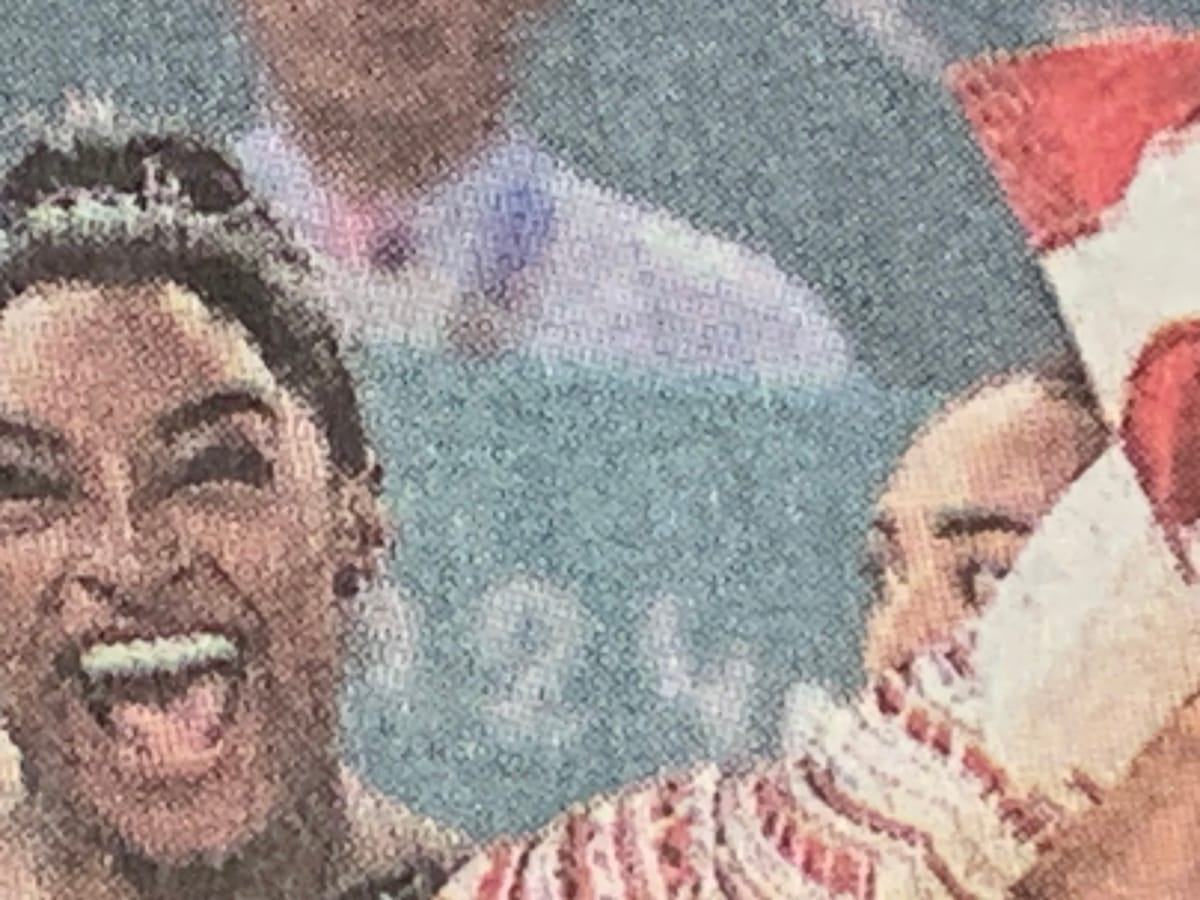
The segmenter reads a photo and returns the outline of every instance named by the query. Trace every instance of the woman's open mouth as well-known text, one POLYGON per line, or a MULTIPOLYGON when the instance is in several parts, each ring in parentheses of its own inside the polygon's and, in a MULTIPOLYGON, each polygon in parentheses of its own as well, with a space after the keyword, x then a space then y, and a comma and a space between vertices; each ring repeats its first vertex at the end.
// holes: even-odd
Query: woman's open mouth
POLYGON ((225 736, 235 720, 246 677, 246 644, 238 634, 216 630, 196 630, 169 636, 135 637, 89 641, 70 654, 68 666, 81 690, 87 712, 114 743, 119 767, 145 776, 172 778, 202 775, 220 758, 225 736))

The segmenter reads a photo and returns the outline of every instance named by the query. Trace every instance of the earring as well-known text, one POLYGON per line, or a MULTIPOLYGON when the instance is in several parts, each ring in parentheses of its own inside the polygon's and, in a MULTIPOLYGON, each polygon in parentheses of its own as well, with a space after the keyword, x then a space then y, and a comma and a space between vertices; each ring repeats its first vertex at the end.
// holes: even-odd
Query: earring
POLYGON ((332 586, 335 597, 342 600, 354 598, 365 588, 368 582, 367 576, 360 567, 352 564, 345 564, 335 572, 332 586))

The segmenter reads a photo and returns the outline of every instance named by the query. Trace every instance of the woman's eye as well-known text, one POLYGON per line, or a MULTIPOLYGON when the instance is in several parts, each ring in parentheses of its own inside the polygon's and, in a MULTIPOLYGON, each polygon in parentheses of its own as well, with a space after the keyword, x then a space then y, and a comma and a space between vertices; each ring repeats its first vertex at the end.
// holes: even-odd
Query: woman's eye
POLYGON ((877 552, 867 552, 860 563, 860 575, 868 584, 874 598, 880 596, 883 590, 887 571, 886 565, 877 552))
POLYGON ((968 608, 979 611, 989 606, 996 597, 1000 581, 1009 574, 1010 568, 1006 564, 974 560, 965 566, 962 572, 962 578, 965 604, 968 608))
POLYGON ((0 502, 12 501, 61 500, 69 495, 69 485, 63 478, 35 468, 11 464, 0 464, 0 502))
POLYGON ((169 477, 169 490, 174 490, 216 482, 236 482, 258 487, 266 486, 273 480, 273 464, 257 449, 248 445, 212 445, 201 450, 183 462, 169 477))

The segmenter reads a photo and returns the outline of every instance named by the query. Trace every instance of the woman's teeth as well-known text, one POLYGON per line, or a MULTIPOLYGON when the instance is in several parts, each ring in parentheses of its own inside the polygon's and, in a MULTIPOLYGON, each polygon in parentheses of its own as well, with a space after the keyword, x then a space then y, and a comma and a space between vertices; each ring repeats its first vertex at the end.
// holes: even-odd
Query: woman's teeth
POLYGON ((240 654, 235 643, 224 635, 207 632, 194 632, 190 634, 166 638, 93 644, 80 657, 80 667, 83 675, 93 682, 101 679, 181 673, 187 670, 212 665, 235 664, 240 654))

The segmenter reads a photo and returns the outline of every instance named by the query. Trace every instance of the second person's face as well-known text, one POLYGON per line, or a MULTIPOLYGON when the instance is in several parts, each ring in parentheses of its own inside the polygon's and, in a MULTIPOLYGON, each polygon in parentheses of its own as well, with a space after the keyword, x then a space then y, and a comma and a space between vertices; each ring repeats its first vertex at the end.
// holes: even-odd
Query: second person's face
POLYGON ((991 600, 997 581, 1006 575, 1038 523, 1070 483, 1097 453, 1104 439, 1102 431, 1081 408, 1054 396, 1031 377, 989 388, 940 415, 902 457, 879 502, 870 532, 868 554, 878 590, 868 626, 865 657, 869 671, 897 665, 954 629, 964 618, 978 614, 991 600))
POLYGON ((439 153, 451 156, 474 136, 453 132, 477 129, 477 123, 497 113, 508 90, 510 59, 510 33, 518 11, 541 4, 544 0, 243 0, 251 27, 278 90, 300 128, 326 157, 352 161, 356 177, 387 185, 417 178, 457 159, 438 159, 439 153))

